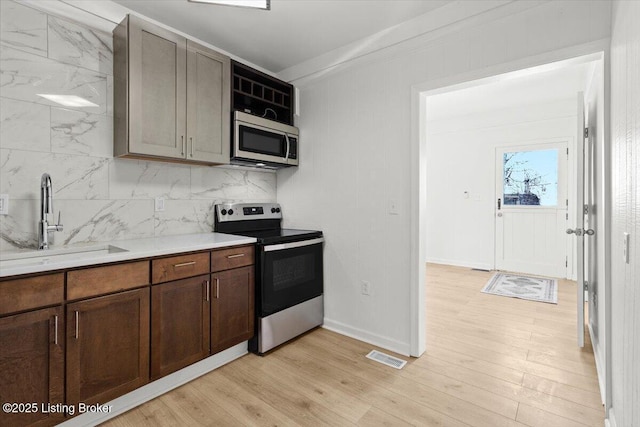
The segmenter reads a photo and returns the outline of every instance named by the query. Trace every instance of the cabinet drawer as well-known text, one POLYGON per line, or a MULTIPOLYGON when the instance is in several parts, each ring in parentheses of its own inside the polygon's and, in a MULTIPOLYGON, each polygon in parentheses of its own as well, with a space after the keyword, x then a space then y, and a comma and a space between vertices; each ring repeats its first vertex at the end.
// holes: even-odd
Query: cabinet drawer
POLYGON ((152 282, 153 284, 205 274, 210 272, 209 255, 209 251, 200 253, 176 256, 152 260, 152 282))
POLYGON ((226 270, 255 264, 254 263, 254 256, 255 248, 252 244, 248 246, 243 246, 235 247, 213 251, 211 257, 211 264, 213 272, 226 270))
POLYGON ((97 267, 71 271, 67 272, 67 299, 72 300, 94 296, 125 290, 131 289, 149 284, 149 261, 139 261, 130 263, 107 266, 97 267))
POLYGON ((0 282, 0 315, 61 303, 64 299, 64 273, 51 274, 20 279, 8 280, 0 282))

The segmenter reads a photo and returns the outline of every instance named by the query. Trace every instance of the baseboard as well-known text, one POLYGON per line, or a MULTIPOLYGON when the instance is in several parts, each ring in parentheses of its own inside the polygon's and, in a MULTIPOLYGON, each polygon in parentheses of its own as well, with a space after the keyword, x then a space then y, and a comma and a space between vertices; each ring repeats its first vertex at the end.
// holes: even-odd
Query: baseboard
POLYGON ((595 340, 595 339, 592 327, 590 323, 588 323, 588 329, 591 341, 594 354, 594 358, 595 362, 601 398, 603 404, 606 402, 605 371, 603 371, 604 367, 600 362, 599 353, 598 349, 601 347, 595 345, 595 343, 600 341, 595 340))
POLYGON ((410 343, 405 343, 386 337, 344 324, 340 322, 325 318, 322 327, 331 331, 383 348, 406 356, 410 356, 410 343))
POLYGON ((612 408, 610 408, 608 412, 608 416, 605 420, 605 427, 617 427, 617 423, 615 418, 614 409, 612 408))
POLYGON ((431 263, 447 265, 461 267, 473 268, 487 270, 493 270, 493 266, 487 263, 465 262, 467 261, 454 260, 438 258, 427 257, 426 263, 431 263))
POLYGON ((220 367, 242 356, 247 354, 247 341, 237 345, 167 376, 146 385, 104 404, 111 407, 109 413, 84 413, 59 425, 66 427, 77 427, 100 424, 161 395, 220 367))

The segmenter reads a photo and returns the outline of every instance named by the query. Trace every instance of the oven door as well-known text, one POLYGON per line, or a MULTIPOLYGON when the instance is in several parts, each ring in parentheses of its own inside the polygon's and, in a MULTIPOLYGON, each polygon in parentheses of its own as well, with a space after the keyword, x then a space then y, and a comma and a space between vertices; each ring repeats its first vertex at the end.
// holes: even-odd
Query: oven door
POLYGON ((260 300, 258 316, 264 317, 303 302, 319 296, 323 294, 323 256, 322 251, 324 239, 320 238, 282 244, 264 245, 261 254, 261 278, 259 300, 260 300))

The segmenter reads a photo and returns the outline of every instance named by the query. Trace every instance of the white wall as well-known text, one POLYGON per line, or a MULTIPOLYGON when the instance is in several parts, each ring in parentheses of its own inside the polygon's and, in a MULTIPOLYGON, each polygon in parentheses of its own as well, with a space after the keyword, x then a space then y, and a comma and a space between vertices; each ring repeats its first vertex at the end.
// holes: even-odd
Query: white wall
POLYGON ((272 173, 225 169, 113 158, 113 96, 112 38, 110 34, 10 1, 1 0, 0 98, 0 193, 7 193, 11 199, 9 216, 0 216, 0 250, 37 246, 37 222, 39 218, 40 176, 46 171, 52 176, 55 212, 61 211, 64 231, 50 234, 55 245, 213 231, 213 204, 222 201, 273 201, 276 197, 276 176, 272 173), (77 94, 95 103, 98 107, 69 109, 38 97, 36 93, 77 94), (165 212, 154 212, 154 197, 166 198, 165 212))
MULTIPOLYGON (((293 83, 300 84, 301 167, 278 172, 278 200, 286 209, 286 225, 323 229, 326 235, 325 266, 325 326, 406 354, 411 350, 411 218, 418 213, 411 211, 412 163, 411 93, 413 85, 442 80, 454 75, 466 73, 482 74, 482 70, 505 63, 520 60, 609 37, 610 31, 610 3, 597 1, 554 1, 529 3, 517 2, 501 6, 497 12, 458 24, 457 30, 435 35, 416 46, 416 40, 411 40, 411 50, 394 49, 392 54, 380 53, 310 79, 293 83), (360 280, 370 280, 373 290, 371 297, 360 294, 360 280), (391 201, 397 206, 398 215, 388 214, 391 201)), ((460 7, 471 7, 474 2, 462 2, 460 7)))
POLYGON ((640 426, 640 420, 640 24, 640 1, 614 1, 613 6, 611 56, 611 125, 612 157, 612 268, 611 296, 612 388, 612 408, 609 419, 614 427, 640 426), (622 237, 624 232, 630 233, 630 260, 628 264, 623 262, 622 237))
POLYGON ((434 208, 427 211, 427 261, 475 268, 494 269, 495 241, 494 237, 496 172, 496 147, 514 146, 553 142, 571 142, 575 140, 576 126, 576 98, 541 104, 525 105, 515 108, 491 111, 437 121, 429 121, 430 96, 427 100, 427 180, 426 185, 427 205, 434 208), (463 197, 466 190, 469 198, 463 197))

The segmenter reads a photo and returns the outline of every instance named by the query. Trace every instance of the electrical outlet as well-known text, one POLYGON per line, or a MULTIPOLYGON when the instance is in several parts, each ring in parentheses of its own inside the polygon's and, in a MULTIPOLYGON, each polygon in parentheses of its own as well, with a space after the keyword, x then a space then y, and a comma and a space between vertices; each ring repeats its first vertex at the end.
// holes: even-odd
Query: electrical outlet
POLYGON ((629 233, 625 232, 623 235, 623 259, 626 264, 629 264, 629 233))
POLYGON ((165 199, 161 197, 156 197, 155 200, 155 211, 157 212, 161 212, 165 210, 165 199))
POLYGON ((0 194, 0 215, 8 215, 9 211, 9 195, 7 194, 0 194))
POLYGON ((369 296, 371 292, 371 286, 370 282, 366 281, 362 281, 361 284, 361 291, 362 295, 366 295, 369 296))

